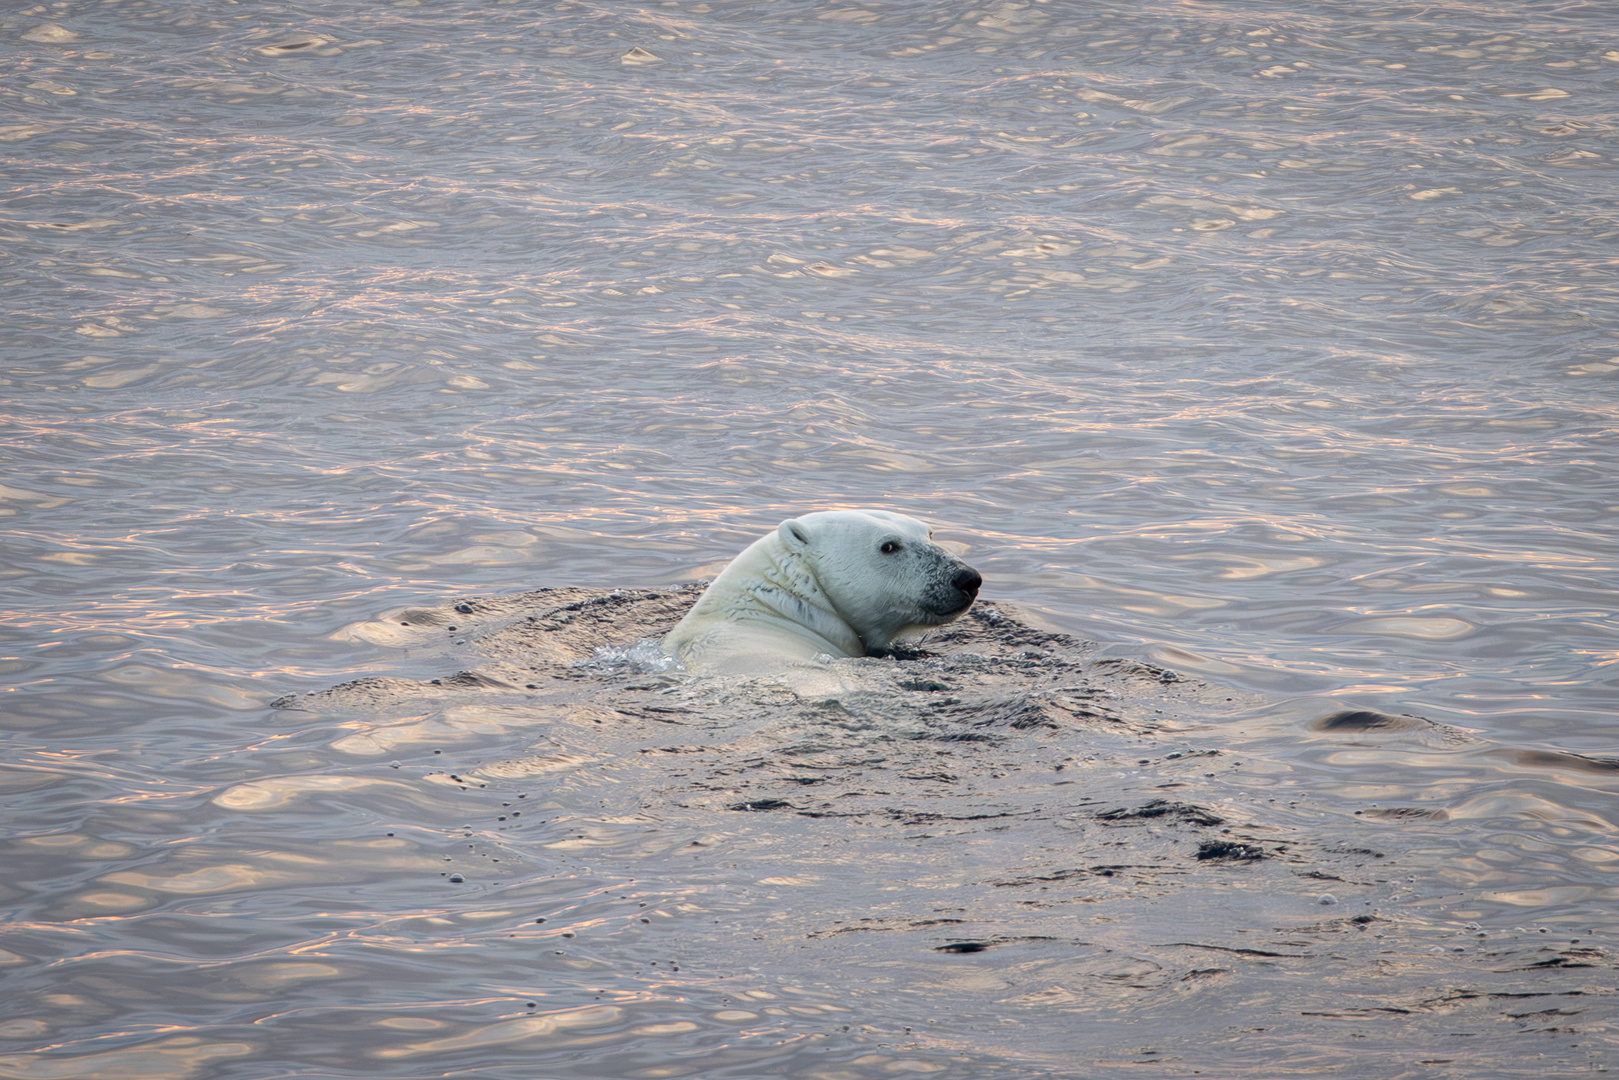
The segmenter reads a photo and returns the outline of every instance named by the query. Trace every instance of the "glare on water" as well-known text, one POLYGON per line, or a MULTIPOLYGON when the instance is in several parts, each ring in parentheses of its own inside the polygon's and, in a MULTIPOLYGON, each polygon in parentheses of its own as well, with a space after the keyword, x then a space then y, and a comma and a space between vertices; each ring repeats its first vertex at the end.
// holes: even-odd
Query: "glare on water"
POLYGON ((1599 3, 1420 4, 816 2, 225 4, 68 0, 0 13, 0 329, 4 878, 0 882, 0 1077, 432 1074, 740 1077, 1309 1075, 1355 1060, 1379 1075, 1504 1076, 1606 1067, 1614 1028, 1615 534, 1619 514, 1613 184, 1619 19, 1599 3), (757 715, 604 652, 560 692, 391 699, 373 709, 268 707, 361 676, 433 680, 490 660, 491 608, 452 623, 458 599, 549 587, 631 590, 707 578, 754 537, 800 511, 863 505, 917 515, 984 573, 983 601, 1097 646, 1069 648, 1133 719, 1110 727, 1067 687, 1039 690, 1066 720, 954 744, 898 704, 947 693, 855 673, 802 731, 762 689, 757 715), (1157 670, 1216 688, 1161 702, 1119 673, 1157 670))

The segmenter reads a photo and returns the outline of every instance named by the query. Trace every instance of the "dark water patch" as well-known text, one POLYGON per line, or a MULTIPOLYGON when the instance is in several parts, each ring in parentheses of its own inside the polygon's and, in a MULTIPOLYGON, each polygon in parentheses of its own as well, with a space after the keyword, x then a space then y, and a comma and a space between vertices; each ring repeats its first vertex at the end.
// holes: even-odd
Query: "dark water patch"
POLYGON ((1513 970, 1530 970, 1550 968, 1590 968, 1599 967, 1612 970, 1619 966, 1612 961, 1608 950, 1590 947, 1578 948, 1569 947, 1561 949, 1548 948, 1540 951, 1548 955, 1513 970))
POLYGON ((1126 822, 1164 818, 1205 826, 1219 825, 1225 823, 1223 818, 1201 807, 1188 804, 1171 802, 1164 800, 1153 800, 1140 806, 1131 808, 1116 808, 1095 814, 1098 821, 1126 822))
POLYGON ((1443 807, 1386 807, 1361 811, 1360 814, 1365 817, 1393 822, 1430 821, 1449 821, 1450 813, 1443 807))
POLYGON ((733 810, 759 812, 780 809, 792 809, 792 803, 782 799, 770 798, 741 802, 733 804, 728 808, 733 810))
POLYGON ((1091 870, 1073 869, 1058 870, 1051 873, 993 882, 996 887, 1015 887, 1063 882, 1091 873, 1097 873, 1103 876, 1111 876, 1115 868, 1092 868, 1091 870))
POLYGON ((966 954, 982 952, 992 948, 1013 944, 1054 940, 1048 937, 1025 937, 1013 938, 997 938, 981 940, 966 940, 954 941, 934 947, 934 951, 957 954, 966 954))
POLYGON ((1309 954, 1287 953, 1255 948, 1241 948, 1225 946, 1177 942, 1165 947, 1176 947, 1197 949, 1230 953, 1235 955, 1247 957, 1276 958, 1307 958, 1309 954))
POLYGON ((1195 858, 1202 860, 1253 861, 1270 857, 1271 853, 1261 846, 1256 844, 1221 840, 1207 840, 1199 844, 1195 858))
POLYGON ((1531 768, 1551 769, 1601 775, 1619 772, 1619 758, 1598 757, 1579 754, 1545 751, 1515 750, 1506 753, 1514 764, 1531 768))
POLYGON ((1419 717, 1393 715, 1370 710, 1343 710, 1314 721, 1309 725, 1312 730, 1327 732, 1396 732, 1416 730, 1428 726, 1429 722, 1419 717))

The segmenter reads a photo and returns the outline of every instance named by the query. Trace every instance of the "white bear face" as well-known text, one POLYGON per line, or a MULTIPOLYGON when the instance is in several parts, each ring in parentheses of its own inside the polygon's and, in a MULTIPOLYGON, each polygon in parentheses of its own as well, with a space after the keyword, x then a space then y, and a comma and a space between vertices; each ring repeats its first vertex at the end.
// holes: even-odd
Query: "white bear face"
POLYGON ((972 605, 982 581, 978 572, 931 541, 931 531, 924 523, 903 515, 877 510, 817 512, 783 522, 777 530, 782 543, 809 566, 825 598, 860 639, 867 652, 884 650, 896 641, 957 618, 972 605))

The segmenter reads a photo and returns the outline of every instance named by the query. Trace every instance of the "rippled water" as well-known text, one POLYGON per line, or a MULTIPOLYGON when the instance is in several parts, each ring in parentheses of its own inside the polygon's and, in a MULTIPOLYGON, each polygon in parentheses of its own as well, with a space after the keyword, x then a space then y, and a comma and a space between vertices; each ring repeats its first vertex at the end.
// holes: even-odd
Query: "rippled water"
MULTIPOLYGON (((1361 1055, 1385 1075, 1542 1075, 1604 1065, 1613 1043, 1614 850, 1616 406, 1614 155, 1619 19, 1605 4, 994 3, 973 8, 925 3, 179 4, 67 0, 0 16, 2 459, 5 874, 0 1076, 518 1075, 627 1076, 1140 1075, 1305 1075, 1361 1055), (811 934, 881 903, 906 875, 904 846, 794 830, 793 856, 831 844, 806 887, 752 814, 629 820, 636 774, 578 760, 523 781, 549 808, 534 840, 496 831, 498 792, 436 779, 535 742, 519 711, 466 723, 393 763, 349 752, 374 721, 274 712, 268 701, 360 676, 453 672, 455 647, 356 631, 390 609, 539 586, 635 586, 701 578, 790 512, 874 504, 927 518, 986 575, 985 600, 1018 602, 1053 626, 1269 702, 1184 737, 1241 747, 1253 775, 1222 798, 1308 797, 1321 814, 1298 828, 1354 831, 1390 803, 1446 810, 1446 820, 1376 825, 1407 863, 1365 896, 1422 956, 1480 933, 1574 945, 1541 973, 1470 951, 1448 969, 1402 955, 1360 958, 1434 989, 1318 1017, 1295 1000, 1320 972, 1252 956, 1241 991, 1191 992, 1113 960, 1048 972, 1040 958, 832 948, 811 934), (1311 730, 1309 720, 1346 707, 1419 714, 1471 735, 1470 747, 1311 730), (449 887, 436 867, 466 836, 522 869, 449 887), (1502 1013, 1463 1020, 1455 1003, 1549 993, 1502 1013), (506 936, 544 931, 597 937, 583 953, 506 936), (687 864, 692 838, 730 855, 687 864)), ((1225 944, 1321 918, 1304 882, 1297 896, 1260 896, 1222 931, 1218 909, 1187 913, 1225 944)), ((1106 936, 1127 898, 1100 904, 1091 933, 1119 956, 1150 957, 1175 927, 1173 910, 1106 936)), ((961 843, 965 868, 1063 842, 1055 831, 1005 841, 987 828, 961 843)))

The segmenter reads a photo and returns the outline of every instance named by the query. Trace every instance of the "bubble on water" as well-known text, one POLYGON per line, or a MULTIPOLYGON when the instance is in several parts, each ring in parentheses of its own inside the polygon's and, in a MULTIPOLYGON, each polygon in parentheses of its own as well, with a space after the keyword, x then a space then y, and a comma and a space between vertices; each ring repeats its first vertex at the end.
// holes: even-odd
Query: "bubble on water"
POLYGON ((1317 903, 1324 905, 1334 905, 1338 903, 1337 897, 1330 893, 1323 893, 1317 899, 1317 903))

